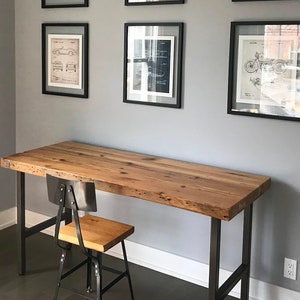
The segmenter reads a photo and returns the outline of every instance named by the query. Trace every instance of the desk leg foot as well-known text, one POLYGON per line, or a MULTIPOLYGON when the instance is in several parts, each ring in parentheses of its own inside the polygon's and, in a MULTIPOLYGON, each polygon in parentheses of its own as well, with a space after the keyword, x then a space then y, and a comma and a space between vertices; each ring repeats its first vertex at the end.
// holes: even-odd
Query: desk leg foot
POLYGON ((25 223, 25 174, 22 172, 17 172, 17 224, 18 246, 18 267, 19 275, 24 275, 26 272, 26 237, 25 230, 26 232, 25 223))

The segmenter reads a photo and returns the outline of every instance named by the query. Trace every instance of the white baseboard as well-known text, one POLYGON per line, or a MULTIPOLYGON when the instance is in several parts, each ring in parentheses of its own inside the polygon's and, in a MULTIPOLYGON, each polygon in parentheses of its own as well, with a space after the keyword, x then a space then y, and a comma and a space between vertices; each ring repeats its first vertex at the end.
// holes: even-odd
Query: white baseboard
MULTIPOLYGON (((174 277, 208 288, 209 267, 208 265, 159 250, 129 241, 126 241, 126 245, 128 260, 131 262, 174 277)), ((250 286, 250 300, 296 300, 300 299, 300 293, 253 279, 251 279, 250 286)), ((16 208, 12 208, 8 210, 0 213, 0 230, 16 223, 16 208)), ((30 227, 49 218, 37 213, 26 211, 26 226, 30 227)), ((107 252, 109 254, 116 257, 122 258, 121 246, 116 246, 107 252)), ((224 282, 232 273, 225 270, 220 270, 220 281, 224 282)), ((240 285, 237 285, 229 295, 239 298, 240 292, 240 285)), ((44 233, 51 235, 53 235, 53 227, 45 229, 44 233)))
POLYGON ((9 209, 8 209, 4 211, 0 211, 0 230, 4 229, 5 228, 9 227, 15 224, 16 224, 17 216, 17 212, 16 207, 14 207, 9 209))

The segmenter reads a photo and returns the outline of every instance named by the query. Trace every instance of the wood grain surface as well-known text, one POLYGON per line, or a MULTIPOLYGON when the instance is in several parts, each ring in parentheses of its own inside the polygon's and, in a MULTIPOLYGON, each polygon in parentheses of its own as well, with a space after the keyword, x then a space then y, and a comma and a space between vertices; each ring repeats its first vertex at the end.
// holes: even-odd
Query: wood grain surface
MULTIPOLYGON (((130 225, 106 219, 95 216, 89 215, 80 218, 80 226, 84 243, 84 246, 88 249, 90 249, 101 252, 105 252, 117 244, 124 240, 134 232, 134 227, 130 225)), ((60 240, 74 244, 79 245, 76 229, 75 223, 74 221, 60 228, 59 235, 60 240)))
POLYGON ((97 189, 117 194, 134 197, 180 208, 224 220, 228 221, 266 192, 270 186, 271 181, 269 177, 181 161, 97 146, 69 141, 60 143, 31 150, 1 158, 1 166, 12 170, 43 177, 48 173, 52 175, 69 179, 76 179, 84 181, 94 181, 97 189))

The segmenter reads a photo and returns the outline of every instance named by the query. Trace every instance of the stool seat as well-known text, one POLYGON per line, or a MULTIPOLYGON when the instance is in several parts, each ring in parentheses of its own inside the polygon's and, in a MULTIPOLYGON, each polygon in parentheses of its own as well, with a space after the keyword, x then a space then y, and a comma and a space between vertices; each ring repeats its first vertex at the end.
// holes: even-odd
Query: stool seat
MULTIPOLYGON (((101 252, 105 252, 131 235, 134 231, 134 226, 129 225, 95 216, 91 215, 87 215, 80 218, 80 224, 82 236, 85 248, 101 252)), ((78 239, 76 231, 76 227, 75 222, 72 222, 62 227, 61 226, 58 238, 63 241, 74 244, 79 245, 78 239)))

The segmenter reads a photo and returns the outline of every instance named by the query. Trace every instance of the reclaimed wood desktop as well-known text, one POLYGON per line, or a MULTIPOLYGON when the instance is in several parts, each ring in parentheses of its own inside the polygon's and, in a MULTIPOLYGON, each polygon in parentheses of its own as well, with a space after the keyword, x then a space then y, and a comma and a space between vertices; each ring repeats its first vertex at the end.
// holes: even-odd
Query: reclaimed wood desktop
MULTIPOLYGON (((91 145, 68 141, 31 150, 1 158, 1 166, 12 170, 17 171, 17 200, 19 243, 19 274, 26 274, 26 238, 33 234, 54 224, 55 217, 30 228, 25 228, 25 173, 45 177, 46 173, 61 177, 95 182, 97 189, 117 194, 129 196, 183 209, 211 217, 210 267, 209 284, 209 300, 223 299, 241 279, 241 299, 249 299, 249 287, 252 221, 253 202, 269 189, 270 183, 269 177, 240 172, 170 159, 91 145), (229 221, 244 210, 244 218, 242 263, 225 283, 219 287, 221 220, 229 221)), ((70 222, 70 215, 66 215, 66 220, 70 222)))

